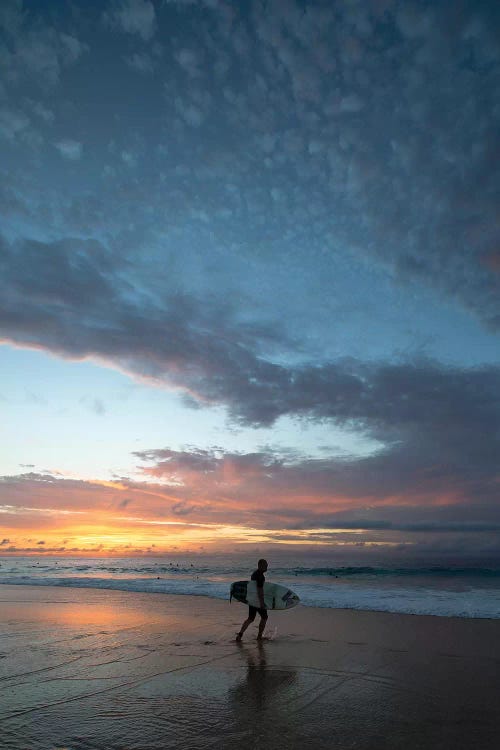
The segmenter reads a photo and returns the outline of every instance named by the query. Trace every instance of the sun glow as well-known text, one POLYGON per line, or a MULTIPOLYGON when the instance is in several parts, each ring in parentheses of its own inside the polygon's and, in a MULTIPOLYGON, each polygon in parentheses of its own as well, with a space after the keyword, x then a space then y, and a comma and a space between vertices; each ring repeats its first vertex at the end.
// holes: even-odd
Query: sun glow
MULTIPOLYGON (((0 554, 38 555, 42 554, 73 555, 130 555, 190 553, 202 550, 231 551, 252 545, 325 549, 329 547, 392 547, 411 543, 412 534, 389 528, 373 528, 369 521, 365 528, 363 522, 329 527, 319 520, 347 509, 353 501, 342 496, 334 497, 275 494, 268 496, 264 509, 258 492, 231 495, 221 494, 221 487, 227 492, 227 486, 214 481, 212 494, 208 479, 203 483, 199 482, 175 496, 164 487, 124 480, 105 480, 59 479, 47 475, 20 475, 19 485, 6 492, 5 504, 1 505, 2 531, 0 535, 0 554), (302 527, 298 522, 297 508, 308 508, 304 514, 302 527), (15 505, 22 489, 23 503, 15 505)), ((374 503, 362 500, 369 507, 368 514, 374 509, 374 503)), ((384 499, 376 504, 383 508, 384 499)))
POLYGON ((289 530, 153 519, 126 516, 109 518, 107 522, 95 523, 90 522, 36 531, 42 539, 35 538, 33 529, 19 529, 0 549, 0 553, 77 555, 94 554, 104 555, 158 553, 167 553, 175 549, 180 552, 191 552, 202 547, 216 551, 254 544, 265 545, 325 547, 361 544, 366 546, 393 545, 400 543, 366 537, 366 533, 361 529, 319 528, 309 528, 289 530))

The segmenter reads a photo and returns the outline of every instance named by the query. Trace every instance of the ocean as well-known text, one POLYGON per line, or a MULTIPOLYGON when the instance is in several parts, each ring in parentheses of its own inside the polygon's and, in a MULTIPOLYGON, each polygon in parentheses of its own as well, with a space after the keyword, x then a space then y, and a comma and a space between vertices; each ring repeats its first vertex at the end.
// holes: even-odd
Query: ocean
MULTIPOLYGON (((322 559, 312 562, 310 558, 287 560, 281 557, 275 564, 271 563, 266 579, 288 585, 299 595, 302 604, 306 606, 474 618, 500 618, 500 565, 478 566, 464 564, 408 565, 395 567, 393 563, 376 565, 330 565, 322 559)), ((248 579, 256 564, 255 558, 224 555, 204 556, 183 557, 85 558, 51 557, 0 557, 0 584, 98 588, 140 592, 204 596, 229 600, 229 588, 232 581, 248 579)))

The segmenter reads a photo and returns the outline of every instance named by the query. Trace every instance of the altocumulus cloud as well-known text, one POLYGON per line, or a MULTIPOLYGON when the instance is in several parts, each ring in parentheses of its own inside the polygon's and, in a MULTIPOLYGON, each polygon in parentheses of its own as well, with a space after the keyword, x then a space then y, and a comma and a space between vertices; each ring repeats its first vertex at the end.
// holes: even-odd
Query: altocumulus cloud
POLYGON ((75 161, 80 159, 82 155, 82 143, 69 139, 65 139, 55 143, 56 147, 62 156, 67 159, 75 161))
POLYGON ((115 29, 121 30, 131 34, 138 34, 144 41, 148 41, 154 34, 156 25, 155 20, 155 8, 153 4, 150 0, 118 0, 110 5, 110 9, 103 14, 104 23, 115 29))
MULTIPOLYGON (((164 56, 153 98, 157 108, 153 152, 144 145, 133 167, 139 170, 144 157, 158 159, 154 175, 123 177, 117 165, 110 166, 111 190, 94 186, 104 202, 109 242, 133 215, 136 235, 147 245, 151 229, 177 241, 212 246, 214 237, 227 252, 251 253, 258 245, 293 263, 305 241, 310 258, 323 251, 335 255, 345 246, 387 267, 402 280, 421 281, 457 299, 495 331, 500 322, 498 256, 496 137, 499 128, 496 85, 500 53, 497 29, 500 12, 496 3, 362 2, 263 3, 258 0, 244 4, 168 2, 157 6, 147 0, 118 0, 108 5, 102 15, 111 34, 151 41, 156 28, 179 28, 179 34, 163 37, 158 51, 164 56)), ((68 68, 84 64, 86 45, 71 34, 51 27, 31 10, 23 14, 21 3, 9 2, 2 16, 4 31, 18 50, 5 54, 8 110, 6 132, 24 139, 29 126, 29 108, 9 87, 25 76, 41 75, 54 86, 68 68)), ((41 199, 47 210, 59 210, 71 225, 71 202, 92 202, 94 194, 51 197, 33 183, 22 188, 19 200, 41 199)), ((124 72, 131 59, 137 71, 150 70, 150 63, 141 49, 123 56, 124 72)), ((15 190, 15 175, 9 174, 6 183, 15 190)), ((131 153, 125 141, 116 153, 131 153)), ((122 139, 140 141, 132 131, 122 139)))
MULTIPOLYGON (((41 11, 16 1, 1 4, 0 24, 5 40, 0 57, 5 72, 0 109, 0 138, 13 150, 19 169, 3 170, 0 191, 5 230, 0 240, 0 332, 3 340, 76 359, 93 358, 153 383, 183 389, 188 404, 225 406, 231 419, 241 425, 271 427, 283 416, 350 426, 377 438, 385 448, 357 462, 285 460, 272 452, 242 456, 194 451, 146 454, 152 474, 213 480, 234 476, 234 501, 245 491, 235 479, 244 475, 249 486, 283 496, 299 489, 305 495, 394 501, 393 515, 400 498, 452 497, 458 515, 464 502, 473 514, 462 523, 496 523, 500 421, 500 373, 499 366, 459 367, 422 358, 400 363, 308 356, 274 319, 255 321, 257 292, 217 285, 227 264, 238 278, 251 277, 262 258, 300 274, 326 256, 341 260, 347 252, 405 285, 422 284, 473 313, 491 332, 500 327, 500 275, 497 160, 498 140, 499 5, 494 3, 369 2, 249 3, 117 0, 87 11, 113 49, 133 92, 139 89, 151 129, 148 142, 131 127, 113 138, 96 132, 94 145, 77 128, 58 131, 64 111, 54 92, 71 89, 71 74, 93 76, 90 27, 75 28, 72 20, 48 22, 41 11), (82 184, 70 180, 66 190, 46 190, 46 176, 31 170, 33 151, 42 156, 56 144, 59 167, 88 170, 82 184)), ((177 512, 195 512, 187 486, 170 489, 177 512)), ((132 105, 102 76, 103 99, 113 90, 124 123, 132 105)), ((406 523, 449 523, 450 518, 413 518, 406 523)), ((279 286, 281 270, 271 280, 279 286)))
POLYGON ((27 81, 34 82, 44 90, 58 85, 63 70, 77 62, 82 55, 90 48, 74 34, 54 28, 40 13, 34 13, 32 8, 25 8, 22 0, 5 0, 0 11, 0 29, 3 39, 1 62, 5 75, 5 80, 10 84, 17 86, 27 81))

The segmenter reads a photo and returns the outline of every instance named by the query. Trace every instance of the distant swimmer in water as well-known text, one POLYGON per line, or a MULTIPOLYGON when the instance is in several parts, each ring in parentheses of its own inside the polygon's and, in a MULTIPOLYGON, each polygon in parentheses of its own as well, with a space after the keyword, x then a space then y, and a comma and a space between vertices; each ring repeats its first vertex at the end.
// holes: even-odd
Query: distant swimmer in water
POLYGON ((236 637, 236 641, 240 642, 244 633, 249 626, 255 619, 257 612, 261 617, 259 625, 257 640, 263 640, 263 633, 267 623, 268 616, 264 601, 264 593, 265 573, 268 568, 268 562, 264 559, 260 559, 256 570, 252 573, 251 580, 256 581, 257 587, 257 591, 260 607, 249 606, 249 613, 247 618, 243 623, 239 632, 236 637))

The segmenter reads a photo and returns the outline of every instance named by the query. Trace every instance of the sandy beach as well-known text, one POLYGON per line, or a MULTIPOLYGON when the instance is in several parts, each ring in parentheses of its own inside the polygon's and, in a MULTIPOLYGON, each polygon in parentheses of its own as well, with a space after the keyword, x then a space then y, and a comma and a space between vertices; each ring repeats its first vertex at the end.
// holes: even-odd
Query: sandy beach
POLYGON ((255 640, 256 626, 249 629, 242 644, 234 643, 234 635, 247 612, 244 605, 200 597, 143 594, 114 591, 5 585, 0 588, 0 747, 10 750, 145 750, 172 748, 351 748, 496 749, 500 730, 500 621, 432 617, 299 607, 291 612, 270 614, 267 640, 260 644, 255 640))

